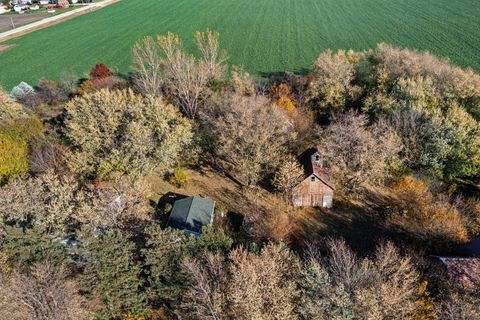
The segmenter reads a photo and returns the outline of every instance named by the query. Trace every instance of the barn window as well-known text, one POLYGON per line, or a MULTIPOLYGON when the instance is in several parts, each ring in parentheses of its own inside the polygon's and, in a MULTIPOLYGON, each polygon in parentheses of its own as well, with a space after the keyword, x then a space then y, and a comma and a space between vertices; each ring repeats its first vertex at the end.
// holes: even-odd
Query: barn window
POLYGON ((312 182, 315 182, 316 180, 315 176, 312 176, 311 179, 312 182))
POLYGON ((316 161, 320 161, 320 155, 317 154, 315 157, 316 161))

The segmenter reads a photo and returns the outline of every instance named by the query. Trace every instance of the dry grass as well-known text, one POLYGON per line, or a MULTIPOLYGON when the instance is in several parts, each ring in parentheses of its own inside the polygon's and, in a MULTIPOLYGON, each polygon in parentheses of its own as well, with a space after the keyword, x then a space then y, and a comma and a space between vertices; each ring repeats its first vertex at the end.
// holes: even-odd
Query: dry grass
POLYGON ((14 45, 1 45, 0 43, 0 52, 3 52, 8 50, 16 46, 14 45))

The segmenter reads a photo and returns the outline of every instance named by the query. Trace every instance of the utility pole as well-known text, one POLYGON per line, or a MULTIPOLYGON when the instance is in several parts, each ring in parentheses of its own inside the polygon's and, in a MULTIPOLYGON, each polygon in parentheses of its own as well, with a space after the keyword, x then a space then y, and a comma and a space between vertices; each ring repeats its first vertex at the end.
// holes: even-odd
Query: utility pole
POLYGON ((15 26, 13 21, 13 17, 10 17, 11 19, 12 28, 15 29, 15 26))

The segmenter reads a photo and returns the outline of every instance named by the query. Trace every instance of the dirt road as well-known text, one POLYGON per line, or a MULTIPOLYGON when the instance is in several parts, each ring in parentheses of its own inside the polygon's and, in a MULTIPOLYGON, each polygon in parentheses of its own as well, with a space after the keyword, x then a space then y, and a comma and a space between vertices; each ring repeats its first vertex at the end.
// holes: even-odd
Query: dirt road
MULTIPOLYGON (((107 6, 119 0, 105 0, 103 1, 89 4, 67 12, 57 15, 45 18, 35 22, 30 23, 20 27, 0 33, 0 42, 4 41, 23 34, 34 31, 52 24, 58 23, 58 22, 63 20, 86 12, 90 10, 95 10, 107 6)), ((25 15, 17 15, 22 17, 25 15)), ((0 24, 0 30, 2 29, 0 24)))

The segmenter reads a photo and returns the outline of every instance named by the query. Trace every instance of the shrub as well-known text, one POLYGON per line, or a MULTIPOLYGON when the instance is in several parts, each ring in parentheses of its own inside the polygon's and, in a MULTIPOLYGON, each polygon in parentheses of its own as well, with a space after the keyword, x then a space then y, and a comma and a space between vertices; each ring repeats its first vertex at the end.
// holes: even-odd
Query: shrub
POLYGON ((437 247, 439 238, 446 242, 460 243, 467 240, 467 230, 462 216, 460 211, 450 199, 444 195, 434 195, 429 189, 426 183, 419 179, 413 176, 405 176, 395 183, 393 187, 393 191, 398 199, 402 214, 399 222, 414 235, 421 240, 429 242, 437 247))
POLYGON ((21 82, 21 83, 13 88, 10 94, 12 98, 17 99, 15 100, 20 100, 27 94, 34 94, 35 92, 32 86, 25 82, 21 82))
POLYGON ((102 79, 110 76, 110 70, 103 64, 97 64, 91 69, 90 74, 90 78, 93 79, 102 79))
POLYGON ((186 186, 188 183, 188 174, 186 170, 181 168, 175 168, 172 175, 170 176, 169 181, 170 183, 174 185, 178 188, 182 188, 186 186))
POLYGON ((30 172, 37 175, 52 171, 56 173, 63 173, 67 171, 67 165, 65 159, 68 152, 68 148, 60 143, 53 141, 49 141, 45 139, 34 139, 31 144, 30 148, 29 165, 30 172))
POLYGON ((0 124, 0 186, 12 178, 28 172, 29 144, 32 138, 39 135, 43 130, 43 126, 39 119, 35 118, 30 118, 26 119, 19 119, 12 123, 0 124))
POLYGON ((27 116, 21 105, 16 102, 0 87, 0 121, 5 120, 10 120, 18 118, 23 116, 27 116))
POLYGON ((69 93, 67 88, 59 85, 55 82, 51 80, 41 80, 37 87, 37 95, 40 100, 44 103, 50 105, 54 105, 68 101, 69 97, 69 93))

